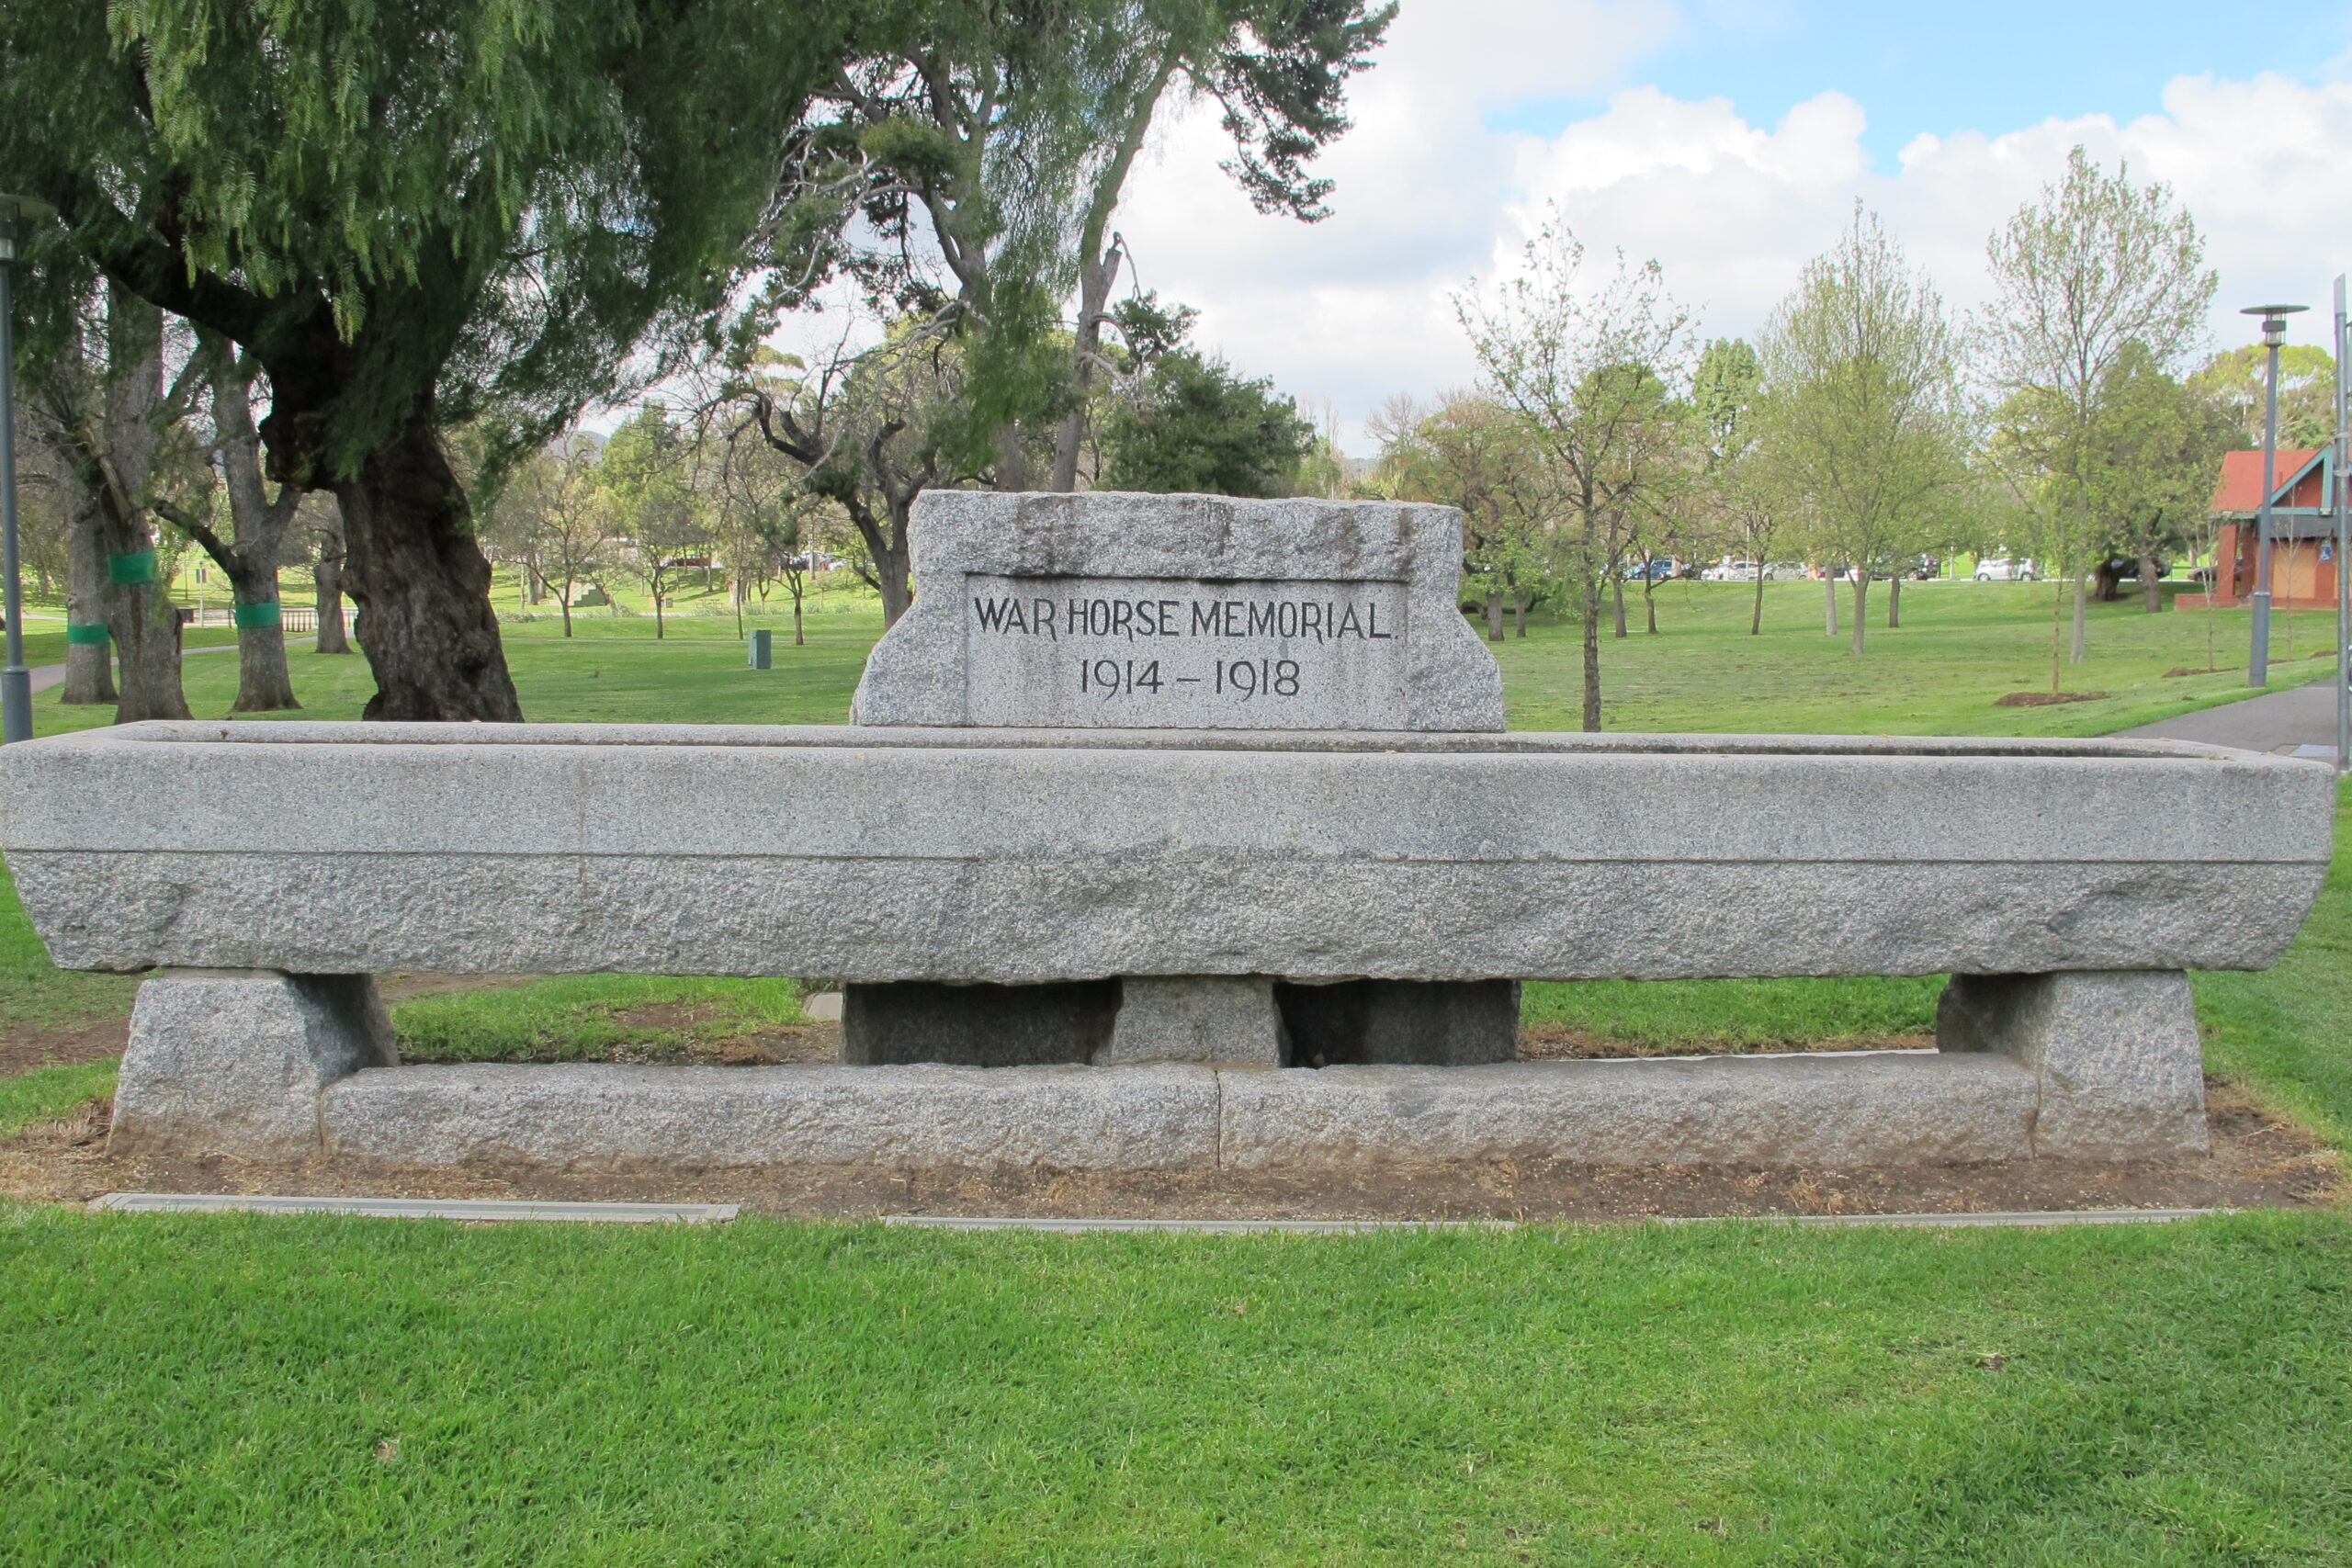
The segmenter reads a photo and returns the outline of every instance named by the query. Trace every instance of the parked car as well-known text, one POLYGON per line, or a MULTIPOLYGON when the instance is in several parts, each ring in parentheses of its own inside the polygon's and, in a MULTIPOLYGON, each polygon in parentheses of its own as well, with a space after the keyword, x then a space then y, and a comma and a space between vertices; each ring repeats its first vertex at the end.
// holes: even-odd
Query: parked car
POLYGON ((2035 564, 2031 559, 2005 557, 1992 557, 1978 558, 1973 575, 1976 581, 2037 581, 2035 564))
POLYGON ((1646 562, 1635 560, 1626 562, 1621 570, 1621 576, 1627 581, 1641 581, 1646 578, 1652 581, 1662 581, 1670 580, 1674 575, 1675 562, 1669 558, 1657 558, 1646 562))
POLYGON ((1808 570, 1803 563, 1795 562, 1768 563, 1764 570, 1764 575, 1767 581, 1803 581, 1808 577, 1808 570))
POLYGON ((1759 568, 1754 561, 1725 559, 1704 569, 1700 574, 1701 581, 1756 581, 1759 568))

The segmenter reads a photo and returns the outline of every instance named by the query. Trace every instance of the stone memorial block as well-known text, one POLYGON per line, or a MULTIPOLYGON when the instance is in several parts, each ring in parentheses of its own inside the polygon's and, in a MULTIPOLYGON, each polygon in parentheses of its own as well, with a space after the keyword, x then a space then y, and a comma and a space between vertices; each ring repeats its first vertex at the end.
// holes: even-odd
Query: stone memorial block
POLYGON ((1459 513, 1450 508, 1410 503, 1113 493, 1035 494, 933 491, 918 498, 910 532, 916 603, 875 649, 854 700, 857 725, 1352 731, 1499 731, 1505 727, 1498 669, 1457 609, 1462 551, 1459 513))

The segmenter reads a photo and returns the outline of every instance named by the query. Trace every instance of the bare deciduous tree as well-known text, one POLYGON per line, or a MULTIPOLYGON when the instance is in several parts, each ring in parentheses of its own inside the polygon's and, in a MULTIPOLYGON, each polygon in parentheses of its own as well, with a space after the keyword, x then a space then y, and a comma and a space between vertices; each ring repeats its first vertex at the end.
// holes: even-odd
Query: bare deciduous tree
POLYGON ((1850 227, 1832 250, 1808 264, 1795 290, 1775 310, 1758 346, 1764 375, 1758 453, 1774 492, 1802 505, 1826 557, 1849 565, 1852 588, 1851 651, 1865 651, 1867 597, 1874 566, 1893 570, 1929 533, 1967 479, 1965 430, 1952 334, 1939 295, 1925 276, 1915 275, 1876 219, 1858 207, 1850 227))
POLYGON ((2219 279, 2204 264, 2202 241, 2193 220, 2161 182, 2135 187, 2126 164, 2110 175, 2077 145, 2063 177, 2018 209, 1987 244, 1996 297, 1975 321, 1976 357, 2007 413, 1999 469, 2037 522, 2052 579, 2062 600, 2071 581, 2075 597, 2070 661, 2080 662, 2086 651, 2086 601, 2095 552, 2103 547, 2091 515, 2093 449, 2102 392, 2132 344, 2140 345, 2157 370, 2171 371, 2196 344, 2219 279))
POLYGON ((1576 593, 1583 623, 1583 729, 1597 732, 1601 724, 1599 637, 1602 589, 1621 570, 1635 529, 1680 483, 1685 468, 1675 395, 1687 375, 1690 344, 1688 312, 1667 294, 1657 264, 1629 265, 1621 253, 1613 272, 1595 288, 1584 279, 1585 248, 1555 220, 1525 248, 1523 271, 1490 293, 1476 284, 1454 300, 1458 317, 1472 340, 1487 393, 1517 413, 1543 458, 1560 529, 1554 540, 1560 568, 1576 593))

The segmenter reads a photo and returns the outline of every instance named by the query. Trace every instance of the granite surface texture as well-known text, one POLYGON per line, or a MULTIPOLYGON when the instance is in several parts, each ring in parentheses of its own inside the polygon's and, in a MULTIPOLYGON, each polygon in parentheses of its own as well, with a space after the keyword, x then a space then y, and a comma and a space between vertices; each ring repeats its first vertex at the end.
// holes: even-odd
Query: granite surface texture
POLYGON ((1158 1062, 1184 1062, 1272 1067, 1290 1065, 1283 1021, 1274 1003, 1274 983, 1263 976, 1234 976, 1128 977, 1121 983, 1122 998, 1112 1038, 1091 1058, 1097 1066, 1158 1062))
POLYGON ((134 970, 167 964, 356 974, 392 971, 827 975, 853 981, 1040 981, 1219 975, 1439 980, 2263 967, 2309 910, 2332 849, 2333 777, 2324 764, 2156 743, 1951 743, 1734 737, 1597 744, 1509 736, 1368 750, 1222 745, 1012 747, 959 731, 878 732, 873 747, 792 730, 738 744, 739 732, 666 728, 651 742, 630 728, 220 724, 142 725, 24 743, 0 753, 0 829, 30 919, 62 966, 134 970), (2147 821, 2203 823, 2193 846, 2147 834, 2147 821))
POLYGON ((393 1066, 398 1060, 393 1031, 370 976, 361 975, 300 976, 262 972, 179 971, 144 981, 137 993, 127 1047, 119 1074, 108 1146, 116 1152, 183 1154, 258 1160, 300 1159, 318 1154, 320 1095, 326 1086, 363 1068, 393 1066))
POLYGON ((1463 550, 1459 513, 1430 504, 1093 492, 1064 495, 930 490, 918 498, 909 530, 916 602, 873 650, 852 706, 855 725, 1256 728, 1296 730, 1500 731, 1505 723, 1498 669, 1456 608, 1463 550))
POLYGON ((2205 1150, 2209 1145, 2199 1039, 2188 977, 2175 971, 1955 976, 1939 999, 1938 1038, 1943 1052, 2001 1052, 2034 1071, 2040 1082, 2032 1148, 2037 1156, 2092 1158, 2135 1158, 2205 1150))
POLYGON ((337 1158, 412 1166, 514 1165, 573 1170, 790 1164, 1123 1170, 1352 1167, 1536 1159, 1594 1163, 1877 1164, 2018 1158, 2030 1154, 2035 1083, 2033 1072, 2002 1056, 1894 1054, 1697 1061, 1550 1062, 1459 1067, 1216 1068, 1204 1066, 854 1068, 851 1067, 425 1066, 358 1073, 327 1089, 322 1117, 327 1149, 337 1158))

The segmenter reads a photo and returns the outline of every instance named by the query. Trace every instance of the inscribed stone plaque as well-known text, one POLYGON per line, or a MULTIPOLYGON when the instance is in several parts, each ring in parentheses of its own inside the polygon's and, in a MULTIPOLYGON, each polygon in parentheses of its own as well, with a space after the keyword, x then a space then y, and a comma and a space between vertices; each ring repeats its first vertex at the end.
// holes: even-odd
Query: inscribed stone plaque
POLYGON ((1127 578, 1022 578, 974 573, 966 575, 966 668, 969 705, 1001 725, 1057 727, 1331 728, 1391 728, 1404 704, 1408 630, 1402 583, 1317 581, 1219 583, 1127 578))
POLYGON ((919 499, 910 532, 917 602, 875 649, 853 705, 854 722, 869 725, 1350 730, 1499 730, 1503 726, 1498 671, 1459 613, 1460 517, 1450 508, 1413 504, 1093 492, 1076 496, 931 491, 919 499))

